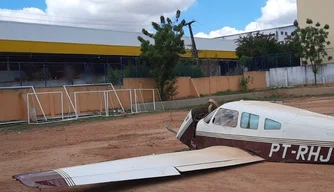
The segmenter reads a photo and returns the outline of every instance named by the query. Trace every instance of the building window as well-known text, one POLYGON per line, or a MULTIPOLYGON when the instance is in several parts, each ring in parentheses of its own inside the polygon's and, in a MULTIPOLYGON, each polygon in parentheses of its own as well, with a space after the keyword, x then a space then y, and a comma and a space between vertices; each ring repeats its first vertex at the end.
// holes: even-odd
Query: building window
POLYGON ((288 35, 287 31, 286 33, 285 31, 285 35, 288 35))
POLYGON ((281 123, 278 122, 270 119, 265 119, 265 123, 264 128, 266 130, 280 130, 281 128, 281 123))
POLYGON ((219 110, 216 114, 213 120, 213 124, 223 126, 232 127, 236 127, 238 123, 238 120, 239 112, 234 110, 226 109, 219 109, 219 110))
POLYGON ((242 115, 240 125, 241 128, 250 129, 256 129, 254 130, 258 129, 259 117, 258 115, 247 113, 242 113, 242 115))
POLYGON ((282 36, 284 34, 282 30, 281 33, 282 36))

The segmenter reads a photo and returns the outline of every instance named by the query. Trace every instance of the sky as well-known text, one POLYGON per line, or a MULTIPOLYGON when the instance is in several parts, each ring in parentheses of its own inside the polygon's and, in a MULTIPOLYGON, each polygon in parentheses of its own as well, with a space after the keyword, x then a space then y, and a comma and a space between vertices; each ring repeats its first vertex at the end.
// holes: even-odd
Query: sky
MULTIPOLYGON (((140 32, 143 27, 151 31, 151 21, 158 22, 161 15, 173 18, 177 9, 181 9, 181 19, 188 21, 196 21, 192 26, 195 37, 209 38, 249 31, 257 30, 292 24, 297 17, 297 11, 296 0, 167 0, 169 1, 161 0, 11 0, 9 1, 0 1, 0 20, 4 20, 39 23, 83 27, 108 29, 122 31, 140 32)), ((189 36, 189 30, 185 28, 185 34, 189 36)))

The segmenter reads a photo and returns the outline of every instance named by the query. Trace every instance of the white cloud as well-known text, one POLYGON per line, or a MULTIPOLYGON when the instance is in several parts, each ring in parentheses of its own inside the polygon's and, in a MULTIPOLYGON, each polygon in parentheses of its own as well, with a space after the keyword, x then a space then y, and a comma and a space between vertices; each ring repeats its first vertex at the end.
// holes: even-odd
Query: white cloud
POLYGON ((117 30, 132 31, 139 31, 143 28, 147 28, 151 27, 151 21, 159 21, 160 15, 170 16, 174 16, 177 9, 183 11, 187 9, 197 1, 195 0, 171 0, 167 1, 147 0, 46 0, 47 10, 43 10, 36 8, 25 8, 21 10, 16 10, 0 9, 0 20, 6 20, 39 23, 52 24, 57 24, 73 26, 91 27, 98 28, 105 28, 117 30))
POLYGON ((242 31, 235 29, 237 28, 227 27, 223 27, 223 28, 216 30, 212 31, 208 34, 206 34, 202 32, 196 34, 195 36, 198 37, 207 38, 221 36, 223 34, 234 34, 242 32, 242 31))
POLYGON ((297 9, 296 0, 267 0, 266 5, 260 9, 262 13, 261 17, 249 23, 244 29, 240 30, 230 27, 224 27, 218 30, 212 31, 208 34, 201 32, 196 34, 195 36, 200 37, 205 37, 210 38, 219 36, 232 34, 256 30, 268 28, 285 25, 292 24, 297 17, 297 9))

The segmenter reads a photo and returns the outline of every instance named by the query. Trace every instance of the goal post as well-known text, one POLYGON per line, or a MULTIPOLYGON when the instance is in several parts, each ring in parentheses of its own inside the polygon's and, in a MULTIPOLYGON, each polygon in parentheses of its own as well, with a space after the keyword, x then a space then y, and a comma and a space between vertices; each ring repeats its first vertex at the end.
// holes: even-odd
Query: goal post
MULTIPOLYGON (((91 116, 88 114, 79 114, 77 107, 79 107, 78 103, 76 105, 75 103, 76 94, 87 94, 95 92, 95 94, 104 94, 104 91, 111 91, 115 94, 117 102, 120 106, 123 111, 124 111, 124 108, 118 96, 112 83, 100 83, 98 84, 83 84, 65 85, 63 87, 68 101, 69 101, 71 108, 73 111, 75 115, 76 120, 77 119, 82 116, 91 116), (79 87, 99 87, 102 86, 107 86, 105 87, 110 88, 112 89, 99 90, 89 91, 91 92, 83 91, 74 91, 73 94, 73 99, 71 92, 69 92, 68 88, 79 87)), ((106 104, 106 96, 103 96, 104 102, 103 100, 105 106, 106 104)), ((77 100, 76 102, 79 102, 77 98, 77 100)), ((96 115, 93 115, 93 116, 97 116, 96 115)), ((98 116, 100 116, 101 115, 97 115, 98 116)))
POLYGON ((42 124, 55 122, 62 121, 70 119, 70 115, 66 118, 64 115, 64 99, 63 92, 61 91, 57 91, 53 92, 39 92, 35 94, 40 96, 39 97, 41 106, 44 106, 43 111, 44 109, 43 113, 48 117, 45 119, 41 118, 41 112, 37 110, 36 109, 35 104, 36 106, 35 98, 33 93, 28 93, 27 96, 27 114, 28 124, 42 124))
MULTIPOLYGON (((122 105, 123 112, 127 112, 125 113, 130 114, 134 113, 134 107, 133 109, 134 103, 133 99, 132 90, 130 89, 115 89, 115 91, 108 91, 106 92, 107 96, 107 103, 108 115, 110 115, 109 112, 110 107, 114 108, 114 104, 113 101, 115 100, 116 96, 117 95, 122 105)), ((119 115, 119 108, 118 110, 118 114, 113 114, 115 115, 119 115)))
POLYGON ((106 99, 105 91, 103 90, 101 91, 82 91, 74 92, 74 106, 76 110, 76 118, 88 117, 92 117, 105 116, 106 112, 105 113, 106 99))
POLYGON ((164 111, 164 105, 163 105, 159 91, 156 89, 134 89, 135 105, 135 112, 138 113, 144 112, 161 111, 159 110, 164 111))
POLYGON ((87 91, 80 91, 74 92, 74 106, 78 114, 77 118, 86 117, 90 117, 107 116, 105 117, 113 116, 117 116, 122 115, 123 112, 129 113, 133 113, 132 100, 132 94, 130 89, 117 89, 115 90, 109 90, 87 91))

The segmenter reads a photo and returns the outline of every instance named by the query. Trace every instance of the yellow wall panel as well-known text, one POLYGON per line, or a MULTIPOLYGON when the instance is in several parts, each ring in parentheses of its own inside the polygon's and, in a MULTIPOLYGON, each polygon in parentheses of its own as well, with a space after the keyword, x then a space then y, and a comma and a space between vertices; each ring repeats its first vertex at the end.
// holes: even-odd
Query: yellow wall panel
MULTIPOLYGON (((0 40, 0 52, 30 53, 37 53, 60 54, 76 54, 99 55, 110 55, 133 56, 139 56, 141 52, 140 47, 128 46, 105 45, 83 44, 67 43, 45 42, 24 41, 6 40, 0 40)), ((236 58, 235 52, 231 51, 221 51, 203 50, 199 50, 199 58, 222 58, 231 59, 236 58)), ((187 53, 182 56, 184 57, 191 57, 191 51, 187 49, 187 53)))

